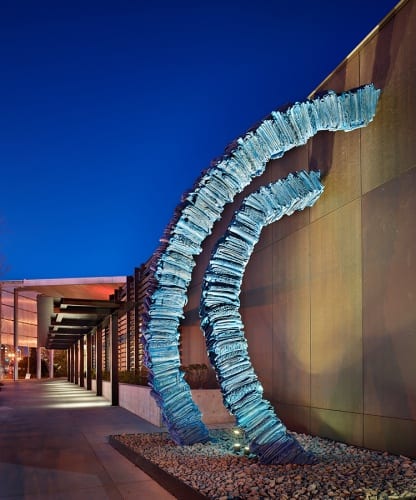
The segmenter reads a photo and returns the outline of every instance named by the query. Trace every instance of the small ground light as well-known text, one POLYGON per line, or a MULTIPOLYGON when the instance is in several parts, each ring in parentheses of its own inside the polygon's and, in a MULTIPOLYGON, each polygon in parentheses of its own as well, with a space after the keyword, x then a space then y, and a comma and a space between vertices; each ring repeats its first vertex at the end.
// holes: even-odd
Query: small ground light
POLYGON ((249 446, 245 446, 244 449, 244 453, 245 455, 249 455, 250 454, 250 450, 249 446))
POLYGON ((239 453, 241 451, 242 447, 240 440, 242 437, 242 432, 239 428, 235 428, 233 429, 233 433, 235 440, 235 441, 233 445, 233 450, 235 453, 239 453))

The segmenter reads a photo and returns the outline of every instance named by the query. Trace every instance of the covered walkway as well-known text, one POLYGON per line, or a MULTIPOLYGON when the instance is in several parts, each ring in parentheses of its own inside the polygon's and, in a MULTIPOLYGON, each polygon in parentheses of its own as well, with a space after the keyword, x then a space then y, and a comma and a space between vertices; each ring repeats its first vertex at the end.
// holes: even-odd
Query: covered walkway
POLYGON ((5 381, 0 393, 0 499, 50 499, 59 500, 140 499, 147 500, 151 498, 162 500, 174 498, 146 474, 123 457, 108 444, 108 436, 112 434, 146 432, 156 432, 161 430, 120 407, 112 406, 108 401, 65 380, 40 380, 5 381))

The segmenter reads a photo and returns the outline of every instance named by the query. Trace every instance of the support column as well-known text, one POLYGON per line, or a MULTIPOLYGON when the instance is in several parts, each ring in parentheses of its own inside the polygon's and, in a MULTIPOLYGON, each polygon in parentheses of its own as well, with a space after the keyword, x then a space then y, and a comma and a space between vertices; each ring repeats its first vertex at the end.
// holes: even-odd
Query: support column
POLYGON ((101 326, 97 328, 96 339, 96 396, 102 396, 102 328, 101 326))
POLYGON ((75 383, 75 346, 76 345, 72 344, 71 349, 71 383, 75 383))
POLYGON ((50 350, 49 351, 49 378, 54 378, 54 350, 52 349, 50 350))
MULTIPOLYGON (((41 347, 37 347, 36 352, 36 360, 37 364, 36 365, 36 378, 39 380, 41 380, 42 375, 41 374, 41 368, 42 354, 41 347)), ((29 351, 29 358, 30 356, 30 349, 29 351)))
POLYGON ((139 358, 139 339, 141 331, 141 318, 139 305, 143 302, 140 292, 140 285, 142 278, 142 272, 143 266, 140 268, 135 268, 134 277, 134 370, 136 375, 141 367, 140 364, 141 360, 139 358))
POLYGON ((79 383, 80 387, 84 387, 84 335, 81 335, 79 343, 79 383))
POLYGON ((74 378, 74 382, 77 386, 79 382, 79 351, 78 340, 74 345, 74 351, 75 363, 74 378))
POLYGON ((14 290, 14 320, 13 335, 14 355, 15 353, 14 362, 13 379, 18 381, 18 359, 17 352, 18 354, 19 331, 18 313, 19 301, 19 292, 16 287, 14 290))
POLYGON ((118 318, 117 313, 112 313, 110 321, 111 321, 110 328, 110 360, 111 358, 110 367, 111 396, 112 406, 118 406, 119 402, 119 396, 118 373, 118 318))
POLYGON ((91 378, 92 366, 92 334, 90 333, 88 334, 87 335, 87 356, 86 377, 86 388, 87 390, 91 390, 91 382, 92 376, 91 378))
POLYGON ((67 348, 67 379, 69 383, 71 380, 71 348, 67 348))
MULTIPOLYGON (((126 314, 127 331, 126 348, 126 357, 127 355, 126 363, 126 367, 127 371, 132 370, 131 362, 132 354, 132 343, 133 335, 131 323, 132 315, 134 314, 134 310, 130 310, 130 307, 126 314)), ((127 302, 129 303, 134 301, 134 286, 135 282, 133 276, 128 276, 127 279, 127 302)))
MULTIPOLYGON (((48 296, 39 295, 37 297, 37 363, 36 376, 38 380, 42 378, 41 363, 41 349, 46 347, 48 339, 49 323, 50 325, 51 316, 53 313, 53 298, 48 296)), ((50 369, 49 371, 49 377, 50 375, 50 369)))

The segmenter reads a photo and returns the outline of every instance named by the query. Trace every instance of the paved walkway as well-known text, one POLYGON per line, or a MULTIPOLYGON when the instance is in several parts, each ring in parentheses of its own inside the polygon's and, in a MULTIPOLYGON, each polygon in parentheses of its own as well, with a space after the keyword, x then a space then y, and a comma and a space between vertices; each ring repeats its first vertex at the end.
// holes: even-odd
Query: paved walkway
POLYGON ((123 499, 166 500, 174 498, 156 482, 112 448, 107 441, 109 434, 145 432, 155 432, 160 429, 119 407, 112 407, 105 399, 64 380, 27 381, 23 380, 18 382, 5 381, 0 393, 0 499, 80 500, 123 499))

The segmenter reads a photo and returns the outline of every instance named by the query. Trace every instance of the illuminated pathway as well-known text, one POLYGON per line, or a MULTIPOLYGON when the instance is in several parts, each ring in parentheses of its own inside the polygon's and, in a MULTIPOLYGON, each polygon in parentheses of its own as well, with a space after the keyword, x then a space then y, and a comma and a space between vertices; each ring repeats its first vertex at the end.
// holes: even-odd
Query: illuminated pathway
POLYGON ((60 500, 127 499, 144 499, 155 498, 165 500, 174 498, 146 474, 127 460, 108 444, 108 435, 119 433, 156 432, 161 430, 119 407, 114 407, 106 400, 68 382, 56 381, 5 381, 0 394, 0 498, 27 499, 35 498, 60 500))

